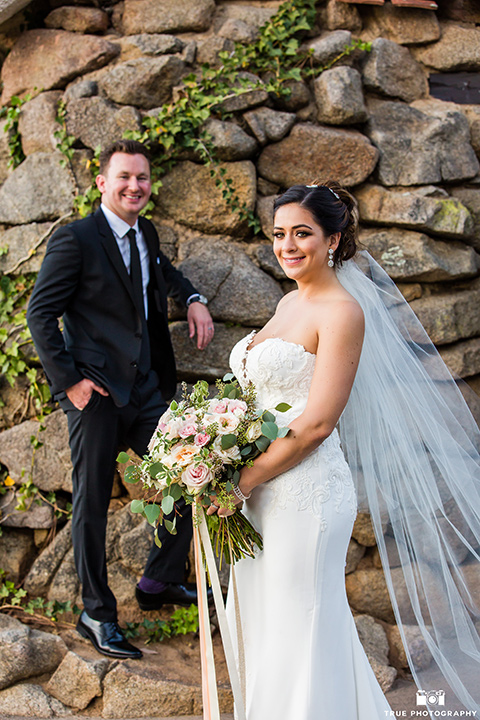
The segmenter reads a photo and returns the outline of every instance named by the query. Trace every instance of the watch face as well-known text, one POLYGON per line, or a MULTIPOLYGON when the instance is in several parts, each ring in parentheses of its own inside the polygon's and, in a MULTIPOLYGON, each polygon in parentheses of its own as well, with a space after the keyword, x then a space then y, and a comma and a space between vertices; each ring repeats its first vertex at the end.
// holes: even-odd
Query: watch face
POLYGON ((188 306, 194 302, 199 302, 205 305, 206 305, 208 304, 208 300, 204 295, 200 294, 195 294, 189 300, 187 306, 188 306))

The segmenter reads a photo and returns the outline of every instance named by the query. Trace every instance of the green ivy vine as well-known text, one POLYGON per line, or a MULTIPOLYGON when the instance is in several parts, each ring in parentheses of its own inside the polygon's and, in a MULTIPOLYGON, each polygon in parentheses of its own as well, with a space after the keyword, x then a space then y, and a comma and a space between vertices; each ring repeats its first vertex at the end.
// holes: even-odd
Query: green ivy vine
MULTIPOLYGON (((326 65, 321 66, 314 63, 312 53, 300 51, 301 39, 313 28, 316 15, 315 0, 287 0, 279 8, 276 14, 259 29, 258 39, 250 44, 235 43, 234 52, 220 52, 218 56, 221 62, 220 67, 212 67, 208 64, 201 65, 200 70, 185 77, 174 101, 164 104, 156 116, 147 116, 142 120, 142 131, 126 131, 125 137, 142 142, 150 149, 152 157, 153 195, 161 186, 161 178, 185 157, 185 151, 193 151, 201 162, 210 169, 210 173, 228 206, 245 221, 253 234, 259 233, 261 228, 258 217, 239 198, 232 180, 218 159, 212 138, 204 128, 206 121, 213 116, 225 121, 234 115, 234 111, 228 109, 230 100, 261 90, 279 97, 288 97, 291 93, 291 83, 315 77, 355 50, 369 50, 369 44, 356 40, 326 65)), ((92 211, 99 194, 92 177, 92 184, 85 195, 77 197, 76 206, 81 215, 92 211)), ((145 209, 147 215, 153 211, 154 203, 152 199, 145 209)))

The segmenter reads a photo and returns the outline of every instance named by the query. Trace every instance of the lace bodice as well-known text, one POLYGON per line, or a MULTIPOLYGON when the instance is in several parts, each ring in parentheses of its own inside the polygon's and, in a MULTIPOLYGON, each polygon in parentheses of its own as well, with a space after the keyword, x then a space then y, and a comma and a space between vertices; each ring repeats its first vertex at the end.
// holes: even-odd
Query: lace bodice
POLYGON ((288 412, 279 414, 278 418, 282 424, 287 424, 300 415, 305 408, 315 365, 316 356, 308 352, 300 345, 277 338, 269 338, 248 350, 256 331, 252 332, 235 345, 230 355, 230 364, 233 372, 243 387, 251 380, 256 388, 258 405, 263 409, 273 410, 279 402, 285 402, 293 406, 288 412))
MULTIPOLYGON (((258 406, 275 414, 280 426, 287 426, 304 411, 308 398, 315 365, 316 356, 300 345, 277 338, 269 338, 248 350, 256 331, 253 331, 234 346, 230 356, 230 364, 233 372, 243 388, 248 382, 253 382, 256 389, 258 406), (286 413, 278 413, 273 409, 282 401, 292 406, 286 413)), ((323 516, 323 504, 332 499, 338 512, 347 505, 353 517, 356 512, 356 496, 350 471, 343 455, 337 429, 312 453, 298 465, 265 484, 273 491, 268 515, 294 501, 298 509, 311 511, 319 521, 322 529, 326 529, 326 522, 323 516), (320 464, 324 470, 319 473, 320 464)))

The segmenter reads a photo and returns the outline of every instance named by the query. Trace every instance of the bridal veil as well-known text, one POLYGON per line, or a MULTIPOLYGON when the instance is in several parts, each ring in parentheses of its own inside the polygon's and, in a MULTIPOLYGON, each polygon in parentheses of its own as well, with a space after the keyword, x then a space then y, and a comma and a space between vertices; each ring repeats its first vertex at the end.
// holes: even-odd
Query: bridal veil
POLYGON ((415 681, 423 691, 453 691, 466 709, 480 716, 480 432, 458 387, 419 321, 393 282, 367 252, 361 252, 338 269, 337 276, 342 284, 359 302, 365 314, 365 339, 360 362, 351 395, 339 424, 342 446, 356 482, 360 508, 370 512, 392 604, 415 681), (404 626, 418 625, 433 659, 428 668, 416 667, 404 626))

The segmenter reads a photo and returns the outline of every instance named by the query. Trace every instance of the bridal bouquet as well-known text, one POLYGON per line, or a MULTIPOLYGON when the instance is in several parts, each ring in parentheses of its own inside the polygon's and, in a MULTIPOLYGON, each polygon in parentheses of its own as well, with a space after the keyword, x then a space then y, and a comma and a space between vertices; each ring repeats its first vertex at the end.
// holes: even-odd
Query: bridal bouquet
MULTIPOLYGON (((178 512, 174 504, 183 497, 187 503, 199 502, 207 508, 215 500, 224 507, 235 508, 231 493, 233 486, 238 484, 242 467, 251 464, 260 453, 266 451, 273 440, 287 435, 289 427, 279 427, 272 412, 257 410, 254 386, 250 384, 244 392, 232 375, 226 375, 223 381, 217 381, 217 393, 213 398, 209 397, 209 387, 206 381, 198 381, 189 394, 184 386, 183 399, 178 403, 174 401, 162 416, 148 446, 149 452, 138 465, 130 465, 125 469, 124 480, 131 483, 142 482, 147 494, 143 500, 132 500, 131 511, 142 514, 155 529, 155 542, 159 545, 158 528, 162 523, 170 533, 176 534, 176 514, 170 519, 172 512, 178 512)), ((262 550, 262 539, 244 515, 239 510, 226 518, 214 514, 206 516, 209 534, 217 555, 230 563, 246 556, 254 557, 255 546, 262 550)), ((116 460, 124 464, 130 460, 127 453, 121 452, 116 460)), ((290 409, 289 405, 281 403, 274 409, 280 413, 290 409)))

